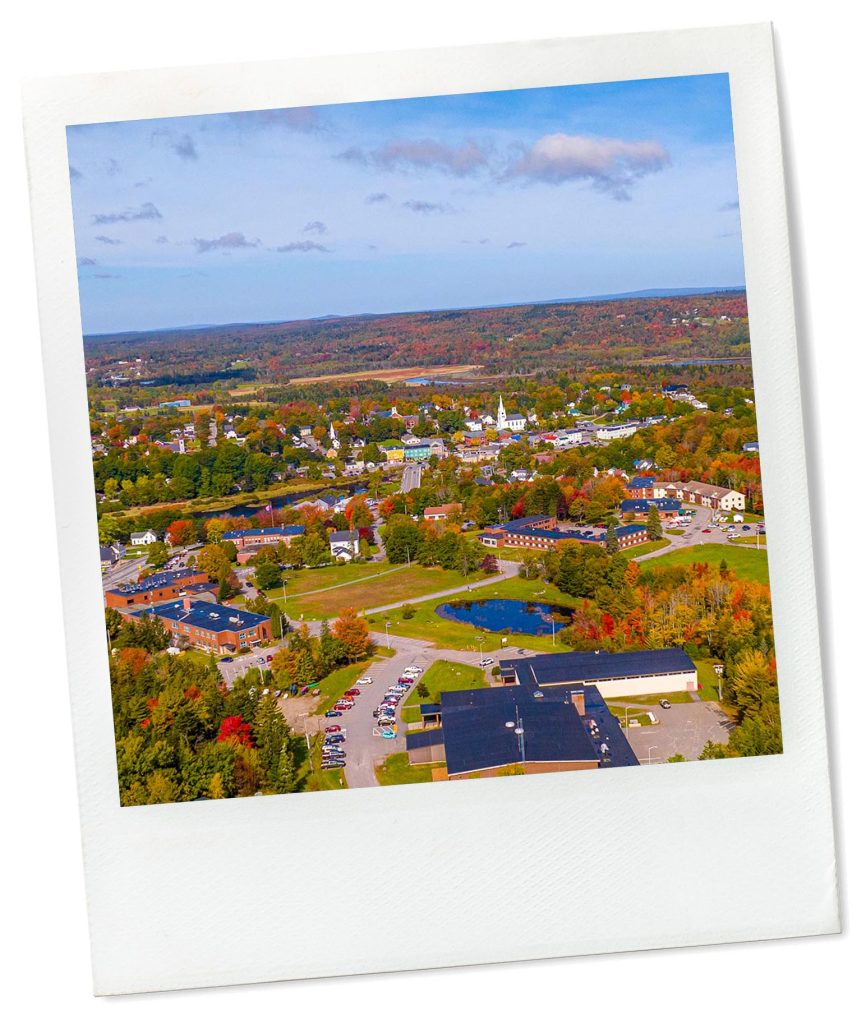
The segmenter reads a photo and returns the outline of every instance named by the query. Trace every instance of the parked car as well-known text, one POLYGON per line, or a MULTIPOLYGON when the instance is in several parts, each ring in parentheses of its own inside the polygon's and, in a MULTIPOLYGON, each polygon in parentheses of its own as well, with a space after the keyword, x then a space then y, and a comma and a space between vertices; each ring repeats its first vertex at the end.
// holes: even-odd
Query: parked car
POLYGON ((352 688, 344 692, 344 696, 349 697, 356 697, 360 695, 361 691, 356 688, 352 688))
POLYGON ((357 680, 357 683, 361 685, 369 685, 373 683, 372 677, 364 676, 357 680))
POLYGON ((265 658, 260 656, 256 658, 257 663, 265 664, 265 658))
POLYGON ((271 655, 267 655, 265 660, 266 660, 267 663, 269 663, 273 661, 273 656, 271 655))
POLYGON ((404 674, 398 678, 398 683, 400 683, 409 685, 413 684, 415 680, 413 676, 404 674))
POLYGON ((343 728, 337 724, 332 726, 328 726, 324 730, 326 734, 341 733, 343 732, 343 728))
POLYGON ((403 670, 405 674, 421 674, 422 670, 419 666, 413 664, 408 666, 403 670))
POLYGON ((325 741, 325 745, 337 744, 341 744, 346 741, 346 737, 341 733, 329 735, 325 741))
POLYGON ((704 528, 701 532, 706 534, 711 533, 711 529, 709 528, 704 528))
POLYGON ((492 666, 494 663, 493 659, 489 658, 483 658, 480 662, 480 667, 485 668, 492 666))
POLYGON ((670 709, 672 706, 671 702, 665 698, 661 698, 659 701, 659 705, 664 709, 670 709))
POLYGON ((323 762, 322 766, 323 770, 336 770, 341 769, 346 767, 346 761, 335 761, 325 763, 323 762))
POLYGON ((329 718, 341 717, 343 712, 333 709, 326 712, 325 713, 324 717, 329 718))
POLYGON ((221 664, 222 663, 229 663, 233 661, 233 658, 230 656, 225 656, 220 659, 221 664))
POLYGON ((748 525, 744 524, 742 527, 742 530, 744 531, 748 531, 752 528, 748 525))

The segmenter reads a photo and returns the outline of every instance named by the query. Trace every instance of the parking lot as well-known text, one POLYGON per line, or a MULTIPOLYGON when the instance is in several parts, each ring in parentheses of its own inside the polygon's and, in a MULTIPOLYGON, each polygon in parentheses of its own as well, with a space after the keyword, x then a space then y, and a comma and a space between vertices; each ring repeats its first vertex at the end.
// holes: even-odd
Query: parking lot
POLYGON ((651 708, 660 722, 654 726, 634 726, 626 730, 627 739, 642 764, 662 762, 677 753, 681 754, 688 760, 697 760, 707 741, 726 743, 733 725, 714 702, 694 702, 674 704, 667 710, 655 705, 651 708))

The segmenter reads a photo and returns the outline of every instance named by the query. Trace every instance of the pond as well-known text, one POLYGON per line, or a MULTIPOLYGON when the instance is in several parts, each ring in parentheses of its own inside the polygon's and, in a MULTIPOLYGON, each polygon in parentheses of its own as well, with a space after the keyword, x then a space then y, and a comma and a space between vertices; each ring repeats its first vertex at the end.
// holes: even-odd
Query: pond
POLYGON ((500 632, 507 631, 532 635, 544 635, 557 632, 570 623, 573 609, 563 606, 510 599, 486 599, 449 602, 435 608, 437 614, 443 618, 464 623, 489 632, 500 632))

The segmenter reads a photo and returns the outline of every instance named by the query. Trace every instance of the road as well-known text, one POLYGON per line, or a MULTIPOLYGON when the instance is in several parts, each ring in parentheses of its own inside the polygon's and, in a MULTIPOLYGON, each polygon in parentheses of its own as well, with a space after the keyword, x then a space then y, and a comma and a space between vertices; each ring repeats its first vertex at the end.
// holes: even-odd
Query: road
POLYGON ((117 563, 103 575, 102 579, 104 591, 115 588, 124 583, 137 580, 146 563, 146 556, 129 559, 123 559, 117 563))
POLYGON ((634 561, 644 561, 669 553, 680 548, 694 546, 702 543, 717 542, 721 541, 718 531, 713 530, 711 534, 703 534, 703 530, 709 527, 712 520, 713 510, 697 506, 690 525, 685 527, 682 535, 664 533, 664 538, 671 542, 660 550, 637 556, 634 561))
POLYGON ((422 467, 420 463, 409 463, 404 467, 402 477, 400 489, 400 493, 406 493, 419 487, 421 483, 422 467))

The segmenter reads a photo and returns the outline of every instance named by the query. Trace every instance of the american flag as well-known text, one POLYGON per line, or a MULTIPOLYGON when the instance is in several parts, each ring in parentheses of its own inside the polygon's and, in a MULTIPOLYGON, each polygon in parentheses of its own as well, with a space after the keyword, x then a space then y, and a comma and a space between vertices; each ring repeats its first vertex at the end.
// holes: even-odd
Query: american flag
POLYGON ((269 512, 273 511, 271 503, 270 505, 269 503, 266 507, 265 511, 269 512))

